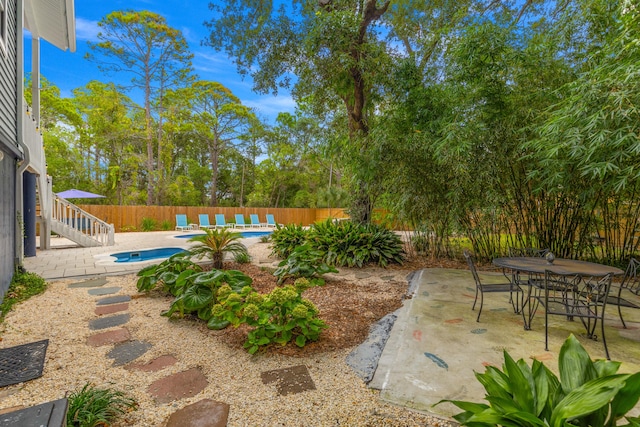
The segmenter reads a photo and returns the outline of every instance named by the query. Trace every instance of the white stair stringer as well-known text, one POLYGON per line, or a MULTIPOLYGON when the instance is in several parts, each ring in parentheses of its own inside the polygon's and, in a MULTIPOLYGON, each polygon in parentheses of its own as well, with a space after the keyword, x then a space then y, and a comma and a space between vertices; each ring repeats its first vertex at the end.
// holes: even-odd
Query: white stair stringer
POLYGON ((65 199, 55 196, 53 203, 53 208, 51 224, 51 231, 76 243, 84 247, 109 246, 114 245, 115 241, 114 236, 114 226, 103 221, 69 202, 65 199))

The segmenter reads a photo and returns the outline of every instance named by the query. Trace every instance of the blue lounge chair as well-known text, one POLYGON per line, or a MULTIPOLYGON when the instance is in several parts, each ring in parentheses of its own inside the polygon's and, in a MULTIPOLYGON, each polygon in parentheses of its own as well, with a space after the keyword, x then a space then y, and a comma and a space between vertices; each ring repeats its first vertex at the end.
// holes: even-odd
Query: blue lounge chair
POLYGON ((262 227, 266 226, 266 224, 260 223, 259 216, 256 214, 250 214, 251 224, 252 227, 262 227))
POLYGON ((240 227, 244 228, 249 227, 249 225, 245 223, 243 214, 235 214, 235 226, 236 228, 240 227))
POLYGON ((203 229, 215 228, 215 226, 210 224, 209 218, 209 214, 199 214, 199 226, 202 230, 203 229))
POLYGON ((280 224, 276 223, 274 218, 273 214, 266 214, 266 218, 267 222, 266 226, 271 227, 283 226, 280 224))
POLYGON ((176 225, 175 230, 185 231, 187 230, 191 230, 192 226, 189 225, 187 220, 187 216, 184 214, 176 214, 176 225))
POLYGON ((230 224, 226 223, 226 220, 224 214, 215 214, 215 223, 216 221, 215 227, 218 228, 218 227, 223 228, 233 227, 233 224, 230 224))

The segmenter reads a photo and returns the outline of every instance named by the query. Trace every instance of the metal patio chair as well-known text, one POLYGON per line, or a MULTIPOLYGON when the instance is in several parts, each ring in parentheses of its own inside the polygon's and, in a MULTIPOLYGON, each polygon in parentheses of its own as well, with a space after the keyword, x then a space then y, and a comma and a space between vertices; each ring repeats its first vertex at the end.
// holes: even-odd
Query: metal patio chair
POLYGON ((518 285, 514 282, 491 284, 485 284, 481 281, 476 269, 473 258, 469 251, 465 250, 463 253, 474 279, 476 287, 475 299, 472 308, 473 311, 480 295, 480 305, 476 321, 479 322, 483 305, 484 293, 509 293, 511 303, 515 313, 519 313, 522 306, 522 300, 523 292, 518 285), (516 294, 514 299, 514 293, 516 294))

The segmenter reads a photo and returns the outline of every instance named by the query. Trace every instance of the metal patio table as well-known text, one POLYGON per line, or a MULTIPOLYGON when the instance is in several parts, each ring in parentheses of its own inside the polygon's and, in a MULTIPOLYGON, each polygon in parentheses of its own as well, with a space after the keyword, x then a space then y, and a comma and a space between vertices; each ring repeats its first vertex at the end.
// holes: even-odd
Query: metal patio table
MULTIPOLYGON (((503 257, 493 259, 493 264, 506 270, 511 270, 511 276, 518 286, 523 284, 519 279, 520 273, 525 273, 530 276, 528 280, 524 283, 527 287, 521 310, 525 330, 530 330, 532 320, 537 308, 537 304, 531 302, 532 297, 531 294, 534 281, 530 275, 539 275, 543 277, 547 270, 553 273, 563 275, 576 275, 594 277, 603 277, 610 273, 615 276, 624 274, 624 271, 615 267, 591 262, 569 259, 557 258, 550 262, 547 259, 539 257, 503 257)), ((510 276, 505 273, 505 276, 510 276)))

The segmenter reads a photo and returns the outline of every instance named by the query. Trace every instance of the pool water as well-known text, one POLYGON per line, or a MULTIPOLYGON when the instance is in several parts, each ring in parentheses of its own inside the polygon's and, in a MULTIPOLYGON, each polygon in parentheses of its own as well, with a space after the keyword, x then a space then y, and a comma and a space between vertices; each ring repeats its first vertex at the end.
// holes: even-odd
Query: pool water
POLYGON ((177 253, 183 252, 184 248, 169 247, 167 248, 163 248, 143 250, 123 252, 111 254, 112 257, 116 257, 116 263, 120 263, 137 262, 156 259, 167 258, 177 253))
MULTIPOLYGON (((272 234, 272 231, 238 231, 242 234, 242 238, 249 238, 260 237, 272 234)), ((181 234, 174 236, 177 238, 190 238, 196 236, 204 234, 202 233, 195 233, 191 234, 181 234)))

